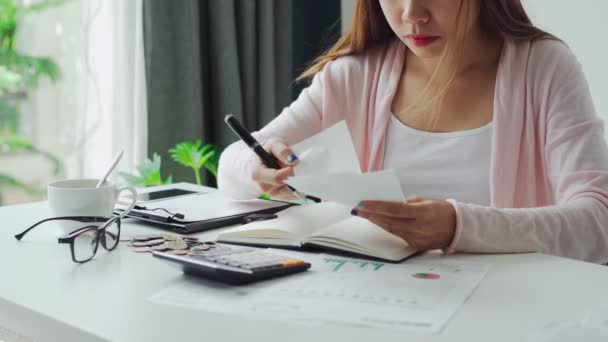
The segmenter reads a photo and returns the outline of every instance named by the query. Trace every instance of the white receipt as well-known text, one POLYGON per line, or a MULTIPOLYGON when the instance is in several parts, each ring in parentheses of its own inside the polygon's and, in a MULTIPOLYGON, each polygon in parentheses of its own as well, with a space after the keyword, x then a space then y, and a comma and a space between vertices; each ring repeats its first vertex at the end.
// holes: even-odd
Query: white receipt
POLYGON ((292 150, 299 157, 300 161, 298 165, 293 169, 296 176, 305 176, 320 175, 336 173, 360 173, 360 167, 358 158, 353 145, 352 140, 345 121, 340 121, 334 125, 315 135, 299 143, 292 146, 292 150))
POLYGON ((404 200, 404 197, 399 180, 393 170, 386 170, 377 172, 361 174, 333 174, 322 176, 314 176, 292 177, 286 180, 287 183, 302 192, 316 196, 321 198, 325 201, 334 201, 351 207, 364 200, 393 201, 399 202, 404 200))
POLYGON ((361 174, 359 162, 352 140, 345 121, 341 121, 331 127, 291 147, 298 156, 300 161, 294 169, 295 176, 288 178, 285 182, 303 193, 319 197, 325 201, 334 201, 349 206, 353 206, 363 200, 400 201, 404 199, 400 183, 394 171, 390 170, 361 174))

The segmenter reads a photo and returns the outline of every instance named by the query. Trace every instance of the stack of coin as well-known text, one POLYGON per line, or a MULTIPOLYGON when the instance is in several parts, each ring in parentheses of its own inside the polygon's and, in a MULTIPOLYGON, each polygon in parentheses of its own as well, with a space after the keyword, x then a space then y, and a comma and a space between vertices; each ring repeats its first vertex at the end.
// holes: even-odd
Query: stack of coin
POLYGON ((191 247, 201 245, 203 244, 196 237, 192 237, 168 234, 149 234, 145 235, 140 235, 132 237, 128 246, 133 247, 133 251, 139 253, 148 253, 154 251, 161 251, 179 255, 187 255, 191 247))

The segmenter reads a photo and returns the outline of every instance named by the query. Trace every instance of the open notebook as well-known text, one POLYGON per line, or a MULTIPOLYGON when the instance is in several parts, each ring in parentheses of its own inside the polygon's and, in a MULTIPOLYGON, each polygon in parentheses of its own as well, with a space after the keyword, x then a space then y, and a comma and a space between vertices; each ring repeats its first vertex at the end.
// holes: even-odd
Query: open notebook
POLYGON ((278 213, 278 218, 270 220, 254 222, 228 230, 218 235, 218 241, 222 242, 274 247, 295 247, 312 246, 395 262, 401 261, 416 253, 404 240, 391 234, 367 220, 350 215, 351 208, 334 202, 322 202, 322 203, 302 205, 288 208, 278 213))

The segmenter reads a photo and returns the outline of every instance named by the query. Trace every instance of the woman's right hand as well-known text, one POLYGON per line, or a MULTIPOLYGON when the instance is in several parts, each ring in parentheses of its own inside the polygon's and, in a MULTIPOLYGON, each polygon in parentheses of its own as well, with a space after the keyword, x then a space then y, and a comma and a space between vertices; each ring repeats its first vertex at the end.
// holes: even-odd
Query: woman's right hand
POLYGON ((263 148, 276 158, 282 169, 275 169, 269 168, 263 164, 260 158, 256 156, 252 170, 252 177, 254 181, 263 192, 268 194, 273 197, 288 200, 293 200, 298 198, 285 186, 284 180, 294 175, 293 167, 298 164, 298 158, 283 140, 276 138, 272 138, 262 144, 263 148))

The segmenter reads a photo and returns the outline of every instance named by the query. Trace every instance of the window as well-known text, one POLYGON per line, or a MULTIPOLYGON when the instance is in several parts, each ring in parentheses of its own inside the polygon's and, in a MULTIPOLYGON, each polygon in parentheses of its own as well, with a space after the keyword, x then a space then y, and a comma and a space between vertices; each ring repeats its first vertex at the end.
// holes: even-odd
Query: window
POLYGON ((58 178, 97 178, 118 149, 124 148, 126 153, 120 168, 129 171, 145 154, 145 95, 141 30, 141 1, 101 0, 28 0, 0 0, 0 17, 7 21, 25 14, 16 21, 14 37, 9 30, 2 31, 2 59, 0 63, 0 83, 2 98, 0 104, 0 204, 11 204, 41 199, 46 195, 45 185, 58 178))

